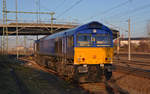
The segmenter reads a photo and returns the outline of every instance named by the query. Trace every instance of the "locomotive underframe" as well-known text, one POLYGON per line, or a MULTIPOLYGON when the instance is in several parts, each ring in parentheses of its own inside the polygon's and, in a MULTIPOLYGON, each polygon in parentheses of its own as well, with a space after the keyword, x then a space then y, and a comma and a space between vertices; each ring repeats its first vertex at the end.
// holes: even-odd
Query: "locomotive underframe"
POLYGON ((40 65, 53 70, 57 72, 58 74, 58 75, 66 77, 68 79, 80 80, 80 77, 85 77, 86 79, 87 80, 98 81, 102 78, 103 74, 108 81, 111 78, 112 74, 112 64, 84 64, 75 65, 72 58, 66 58, 62 56, 63 57, 59 56, 55 56, 49 55, 37 54, 36 56, 37 60, 36 62, 40 65))

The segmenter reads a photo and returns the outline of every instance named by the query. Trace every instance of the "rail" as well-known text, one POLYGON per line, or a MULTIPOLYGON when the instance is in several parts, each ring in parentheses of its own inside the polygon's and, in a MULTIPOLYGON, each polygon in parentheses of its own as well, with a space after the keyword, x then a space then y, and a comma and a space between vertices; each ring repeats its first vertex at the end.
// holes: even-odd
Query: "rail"
POLYGON ((150 79, 150 70, 141 69, 139 68, 135 68, 128 66, 114 65, 116 73, 117 72, 125 72, 123 73, 131 74, 137 76, 146 78, 150 79))

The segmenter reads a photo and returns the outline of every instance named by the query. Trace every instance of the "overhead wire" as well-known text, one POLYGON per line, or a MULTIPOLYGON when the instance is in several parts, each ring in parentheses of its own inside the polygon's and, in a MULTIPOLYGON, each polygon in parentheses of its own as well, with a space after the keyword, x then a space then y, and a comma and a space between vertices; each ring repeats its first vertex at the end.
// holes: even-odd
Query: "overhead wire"
MULTIPOLYGON (((135 16, 133 20, 136 19, 133 24, 136 23, 142 23, 146 21, 149 21, 150 20, 149 16, 147 19, 147 17, 143 19, 143 15, 137 15, 136 18, 135 16), (142 18, 142 19, 141 20, 141 18, 142 18)), ((145 11, 141 13, 140 11, 140 14, 143 14, 150 15, 149 11, 145 11)))
POLYGON ((57 5, 53 10, 56 12, 59 8, 65 4, 66 0, 62 0, 62 2, 57 5))
MULTIPOLYGON (((131 17, 131 14, 139 12, 139 11, 144 10, 145 8, 149 8, 150 7, 150 4, 147 4, 133 9, 131 10, 126 12, 123 12, 121 16, 118 17, 123 17, 130 14, 131 17)), ((145 21, 148 21, 148 19, 145 19, 140 21, 136 21, 136 24, 137 22, 145 22, 145 21)), ((116 17, 117 15, 114 15, 116 17)), ((120 15, 118 14, 118 15, 120 15)), ((112 17, 112 16, 111 16, 112 17)), ((133 24, 134 24, 134 23, 133 24)))
MULTIPOLYGON (((111 12, 113 10, 123 6, 129 3, 130 1, 131 3, 131 0, 127 0, 127 1, 121 3, 108 9, 101 12, 101 16, 111 12)), ((109 23, 107 21, 106 23, 116 28, 121 29, 125 31, 127 31, 123 28, 109 23)), ((85 20, 87 20, 92 19, 99 16, 96 15, 94 15, 92 16, 85 20)), ((99 14, 99 13, 98 12, 98 14, 99 14)))
MULTIPOLYGON (((143 15, 142 17, 143 13, 145 15, 146 13, 146 15, 150 14, 149 10, 145 10, 147 11, 139 12, 134 13, 134 16, 136 13, 136 18, 135 15, 133 19, 140 20, 141 17, 143 20, 143 15), (138 15, 141 14, 142 14, 142 15, 138 15)), ((112 15, 114 16, 110 16, 110 18, 113 17, 117 17, 117 15, 112 15)), ((131 19, 133 15, 130 15, 131 19)), ((120 21, 123 22, 125 21, 120 21)), ((119 14, 118 13, 118 15, 119 15, 119 14)), ((122 15, 122 17, 123 17, 123 16, 122 15)), ((115 21, 116 21, 116 20, 115 19, 115 21)))
POLYGON ((99 17, 97 15, 101 14, 102 15, 106 14, 113 10, 123 6, 130 2, 132 0, 128 0, 126 1, 121 3, 108 9, 101 12, 90 17, 85 20, 96 18, 94 17, 99 17))
MULTIPOLYGON (((57 6, 52 9, 47 8, 46 6, 41 3, 40 4, 41 9, 43 9, 47 11, 52 11, 56 13, 57 9, 58 9, 65 4, 66 0, 62 0, 62 2, 60 2, 57 6)), ((38 0, 34 0, 36 1, 38 0)))
POLYGON ((59 15, 56 17, 58 18, 62 16, 66 13, 70 11, 72 9, 83 1, 84 0, 79 0, 76 2, 68 8, 65 10, 59 15))
POLYGON ((150 4, 148 4, 133 9, 130 11, 123 12, 112 16, 110 16, 111 19, 112 17, 116 17, 116 16, 118 17, 123 17, 130 14, 132 14, 140 11, 144 9, 150 7, 150 4), (117 16, 117 15, 120 15, 120 16, 117 16), (120 15, 121 14, 121 15, 120 15))
POLYGON ((150 20, 150 19, 144 19, 136 21, 132 24, 136 24, 134 23, 138 24, 136 23, 142 23, 150 20))
POLYGON ((109 21, 105 21, 105 23, 110 25, 115 28, 118 29, 125 31, 129 31, 125 29, 124 28, 113 24, 108 22, 109 21))
POLYGON ((57 9, 64 5, 64 4, 66 1, 67 0, 63 0, 62 2, 58 4, 55 8, 51 9, 48 8, 41 3, 39 4, 41 4, 41 8, 48 11, 52 11, 52 9, 55 13, 56 9, 57 9))
POLYGON ((146 4, 146 5, 139 7, 136 8, 132 10, 125 13, 124 14, 123 16, 129 14, 129 13, 133 13, 138 12, 146 8, 150 7, 150 4, 146 4))

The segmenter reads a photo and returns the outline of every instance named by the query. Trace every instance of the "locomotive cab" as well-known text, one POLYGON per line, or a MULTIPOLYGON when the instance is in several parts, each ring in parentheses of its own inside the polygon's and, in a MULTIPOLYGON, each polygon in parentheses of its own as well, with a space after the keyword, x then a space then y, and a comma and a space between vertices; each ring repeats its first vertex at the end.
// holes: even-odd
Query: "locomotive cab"
POLYGON ((74 64, 110 64, 112 63, 113 53, 113 48, 112 39, 111 39, 109 34, 105 33, 103 34, 78 34, 77 37, 77 46, 73 49, 75 49, 74 62, 74 64))

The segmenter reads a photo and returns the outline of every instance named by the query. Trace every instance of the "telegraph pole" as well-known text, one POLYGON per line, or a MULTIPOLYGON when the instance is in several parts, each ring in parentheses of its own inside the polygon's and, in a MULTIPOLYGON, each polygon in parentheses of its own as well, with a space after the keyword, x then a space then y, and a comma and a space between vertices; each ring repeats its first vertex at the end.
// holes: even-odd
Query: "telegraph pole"
POLYGON ((26 36, 24 34, 24 55, 28 54, 26 52, 26 36))
MULTIPOLYGON (((36 0, 36 7, 37 11, 36 9, 37 13, 40 12, 40 0, 36 0)), ((40 21, 40 14, 37 14, 37 22, 39 25, 40 21)))
POLYGON ((128 59, 130 62, 131 58, 131 44, 130 31, 130 17, 128 20, 128 59))
POLYGON ((55 13, 56 12, 52 12, 50 13, 51 17, 51 33, 53 33, 53 20, 54 20, 53 16, 55 13))
POLYGON ((6 10, 6 0, 3 0, 3 28, 2 41, 2 52, 4 55, 5 43, 5 25, 4 27, 5 24, 5 20, 6 16, 4 11, 6 10))
POLYGON ((18 18, 17 11, 18 9, 17 4, 17 0, 16 1, 16 46, 17 54, 16 52, 17 56, 17 60, 19 58, 18 47, 18 18))
POLYGON ((8 34, 7 21, 7 13, 4 11, 7 11, 6 2, 6 0, 3 0, 3 33, 1 43, 2 49, 1 49, 4 55, 5 52, 8 52, 8 34), (5 38, 6 36, 6 40, 5 38), (6 41, 6 42, 5 43, 5 41, 6 41))
POLYGON ((1 35, 1 53, 2 55, 3 45, 3 35, 1 35))
POLYGON ((119 56, 120 44, 120 34, 121 33, 117 32, 117 53, 118 59, 119 61, 119 56))
POLYGON ((8 33, 7 20, 7 12, 6 14, 6 20, 5 18, 6 22, 6 42, 7 40, 6 45, 6 52, 8 55, 8 33))

